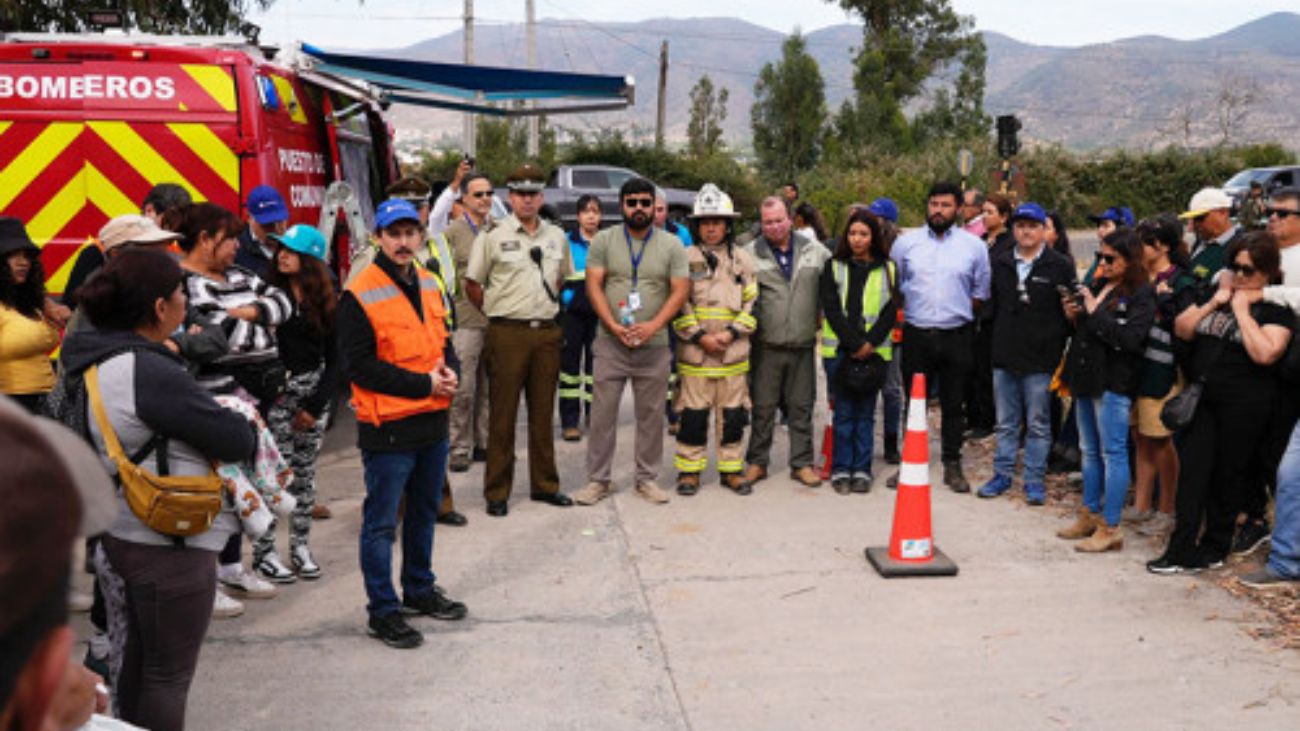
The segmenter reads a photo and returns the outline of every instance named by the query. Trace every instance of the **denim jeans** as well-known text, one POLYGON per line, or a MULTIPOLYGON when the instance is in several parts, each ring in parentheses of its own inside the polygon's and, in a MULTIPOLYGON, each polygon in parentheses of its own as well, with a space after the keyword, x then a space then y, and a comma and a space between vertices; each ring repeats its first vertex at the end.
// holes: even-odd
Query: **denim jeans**
POLYGON ((836 393, 832 424, 834 436, 832 460, 832 475, 869 475, 871 471, 876 400, 878 394, 874 393, 863 399, 851 399, 841 393, 836 393))
POLYGON ((1293 430, 1286 450, 1278 469, 1275 503, 1275 517, 1271 549, 1268 561, 1268 568, 1278 575, 1292 579, 1300 579, 1300 424, 1293 430))
POLYGON ((1083 502, 1090 511, 1102 514, 1108 526, 1114 527, 1119 525, 1130 479, 1129 460, 1127 445, 1131 404, 1131 397, 1107 391, 1099 398, 1076 398, 1075 405, 1082 454, 1083 502))
POLYGON ((362 505, 363 521, 360 534, 360 563, 368 599, 367 612, 372 616, 382 616, 399 610, 401 605, 392 585, 392 547, 395 540, 398 508, 402 497, 407 497, 402 522, 402 551, 401 584, 404 595, 411 597, 426 595, 434 589, 435 577, 431 569, 435 521, 441 497, 450 443, 445 439, 437 443, 417 450, 392 452, 362 451, 366 495, 362 505))
POLYGON ((994 458, 994 469, 996 474, 1009 478, 1013 477, 1019 447, 1022 422, 1027 422, 1024 450, 1024 483, 1043 484, 1046 467, 1046 461, 1051 442, 1050 413, 1051 395, 1048 390, 1052 374, 1045 373, 1019 374, 1003 369, 993 369, 993 379, 996 414, 996 450, 994 458))

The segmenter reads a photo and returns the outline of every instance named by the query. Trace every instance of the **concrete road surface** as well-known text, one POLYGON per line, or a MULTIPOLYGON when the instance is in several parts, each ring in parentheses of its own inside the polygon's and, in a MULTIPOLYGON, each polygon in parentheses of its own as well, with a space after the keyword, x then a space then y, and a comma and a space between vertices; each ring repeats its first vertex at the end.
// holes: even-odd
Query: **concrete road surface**
MULTIPOLYGON (((1259 616, 1204 579, 1151 577, 1142 568, 1153 546, 1135 540, 1121 553, 1082 557, 1052 534, 1066 519, 1059 510, 933 491, 936 542, 961 565, 958 578, 882 580, 863 559, 863 548, 888 541, 894 494, 882 485, 889 469, 880 464, 875 489, 864 497, 793 486, 783 468, 744 499, 719 488, 711 471, 700 495, 654 507, 630 489, 630 404, 626 403, 616 473, 619 495, 597 506, 559 509, 527 501, 527 485, 517 484, 508 519, 486 517, 481 492, 482 465, 453 478, 457 501, 470 520, 468 528, 437 528, 435 566, 440 584, 471 609, 463 623, 415 619, 427 642, 415 651, 390 650, 364 634, 364 597, 356 560, 362 472, 347 423, 334 430, 319 472, 321 491, 336 517, 316 525, 311 542, 325 571, 322 580, 285 587, 278 599, 249 603, 245 617, 213 622, 190 699, 188 728, 195 730, 359 731, 372 729, 794 731, 802 729, 1141 729, 1300 729, 1300 653, 1278 650, 1244 633, 1259 616)), ((585 444, 558 444, 565 489, 583 484, 585 444)), ((784 433, 778 433, 774 465, 784 465, 784 433)))

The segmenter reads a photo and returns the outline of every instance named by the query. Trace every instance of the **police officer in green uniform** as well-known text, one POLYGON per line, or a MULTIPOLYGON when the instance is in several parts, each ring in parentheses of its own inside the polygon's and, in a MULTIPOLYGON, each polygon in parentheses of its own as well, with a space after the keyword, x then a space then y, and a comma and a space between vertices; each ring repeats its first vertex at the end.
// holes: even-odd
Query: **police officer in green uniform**
POLYGON ((545 177, 538 168, 528 163, 515 169, 506 180, 513 213, 481 232, 476 241, 464 276, 467 297, 489 317, 485 346, 489 383, 489 447, 484 486, 488 515, 505 517, 513 483, 515 428, 520 392, 527 399, 530 499, 560 507, 571 506, 572 500, 561 492, 554 452, 553 418, 560 365, 562 333, 555 319, 559 311, 559 291, 574 267, 563 230, 539 218, 545 177))

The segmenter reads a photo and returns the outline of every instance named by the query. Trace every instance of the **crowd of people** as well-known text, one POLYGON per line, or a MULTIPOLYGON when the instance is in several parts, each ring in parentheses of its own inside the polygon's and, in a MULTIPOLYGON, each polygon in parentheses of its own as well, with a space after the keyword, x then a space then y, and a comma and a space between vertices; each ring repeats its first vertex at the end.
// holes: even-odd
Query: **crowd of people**
MULTIPOLYGON (((469 523, 453 504, 450 476, 481 462, 487 516, 508 517, 515 480, 515 435, 521 394, 527 411, 528 499, 552 507, 591 506, 614 494, 619 408, 628 384, 634 401, 633 492, 653 505, 699 493, 711 460, 723 489, 744 497, 770 476, 777 423, 787 426, 789 478, 810 489, 822 485, 812 438, 820 359, 832 414, 831 488, 840 495, 866 494, 877 481, 876 412, 882 408, 882 461, 898 465, 903 385, 923 373, 939 409, 942 483, 958 494, 972 491, 962 460, 965 442, 994 436, 993 477, 973 491, 981 498, 1003 497, 1019 484, 1028 505, 1044 505, 1048 472, 1079 469, 1083 495, 1078 517, 1057 533, 1087 554, 1122 549, 1128 528, 1162 538, 1166 548, 1146 565, 1153 574, 1197 573, 1272 542, 1267 564, 1240 579, 1255 589, 1295 586, 1300 577, 1299 347, 1290 341, 1300 304, 1300 189, 1281 189, 1253 206, 1266 231, 1233 222, 1234 200, 1215 187, 1196 192, 1187 211, 1141 219, 1121 204, 1094 216, 1100 246, 1081 277, 1062 220, 1039 205, 936 182, 927 194, 925 225, 905 232, 888 197, 852 206, 835 237, 793 184, 760 203, 756 227, 744 232, 731 197, 712 183, 702 186, 686 223, 669 221, 661 190, 632 177, 619 190, 620 223, 602 227, 600 200, 579 199, 576 224, 569 233, 540 215, 545 175, 533 165, 519 166, 504 181, 510 212, 493 218, 494 182, 465 165, 439 196, 417 178, 399 180, 375 208, 373 236, 339 283, 329 265, 329 242, 311 225, 293 225, 282 195, 265 185, 248 192, 246 219, 167 184, 156 187, 137 214, 113 218, 85 250, 60 301, 47 294, 38 252, 21 221, 0 218, 0 391, 25 411, 58 419, 89 445, 116 483, 116 515, 85 535, 95 578, 89 665, 110 681, 116 713, 127 722, 162 731, 184 728, 186 697, 210 619, 242 613, 242 600, 274 597, 278 586, 322 576, 309 542, 316 511, 315 465, 341 389, 349 389, 365 480, 359 543, 369 634, 393 648, 415 648, 424 640, 406 616, 460 621, 469 611, 439 585, 432 567, 435 526, 469 523), (557 395, 560 438, 586 442, 586 485, 565 492, 555 458, 557 395), (665 434, 675 434, 673 490, 661 487, 665 434), (401 531, 400 587, 392 585, 392 553, 401 531), (279 522, 287 523, 287 553, 278 550, 279 522)), ((66 591, 67 576, 39 586, 66 591)))

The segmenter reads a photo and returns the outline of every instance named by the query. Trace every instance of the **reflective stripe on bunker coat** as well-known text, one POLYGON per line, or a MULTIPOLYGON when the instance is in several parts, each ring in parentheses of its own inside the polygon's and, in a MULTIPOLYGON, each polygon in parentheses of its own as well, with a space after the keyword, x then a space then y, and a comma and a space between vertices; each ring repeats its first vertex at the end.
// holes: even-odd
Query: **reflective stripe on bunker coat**
POLYGON ((752 311, 758 292, 753 263, 748 251, 732 246, 706 247, 698 244, 687 249, 688 266, 690 270, 690 292, 678 317, 671 323, 680 340, 678 347, 678 371, 680 375, 715 378, 746 373, 749 369, 750 336, 758 326, 752 311), (698 333, 711 334, 733 329, 737 335, 722 356, 710 355, 694 340, 698 333), (716 256, 716 266, 709 267, 708 256, 716 256))
MULTIPOLYGON (((877 267, 870 272, 863 288, 862 316, 865 330, 869 331, 878 319, 880 311, 889 300, 891 295, 891 282, 894 272, 894 262, 888 261, 885 267, 877 267), (889 271, 889 276, 885 276, 886 266, 889 271)), ((837 259, 832 261, 832 272, 836 283, 842 310, 847 318, 848 306, 849 269, 847 263, 837 259)), ((823 317, 821 354, 824 359, 838 358, 839 339, 827 320, 823 317)), ((892 335, 874 350, 886 361, 891 360, 893 345, 892 335)))

